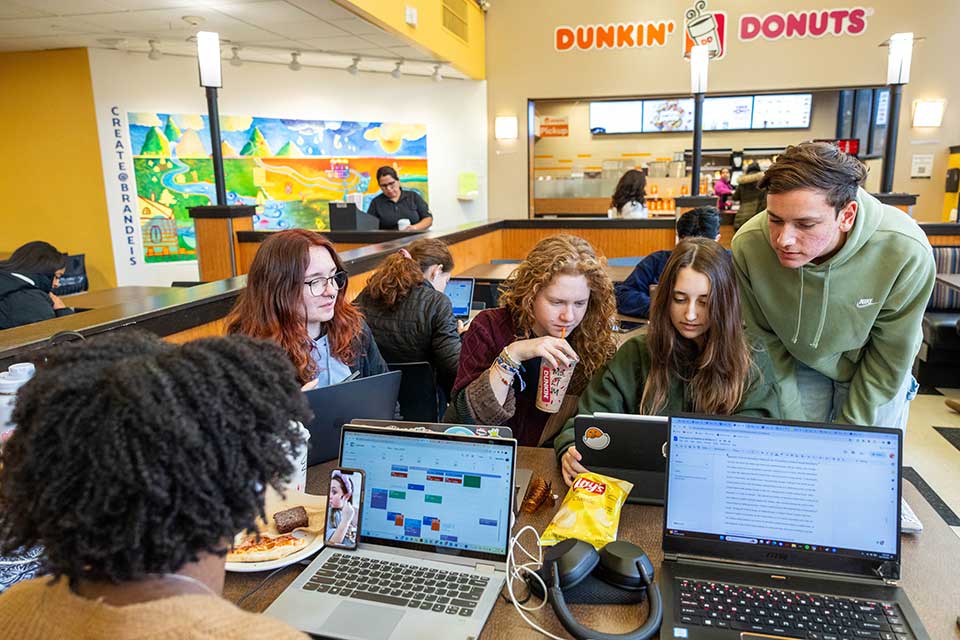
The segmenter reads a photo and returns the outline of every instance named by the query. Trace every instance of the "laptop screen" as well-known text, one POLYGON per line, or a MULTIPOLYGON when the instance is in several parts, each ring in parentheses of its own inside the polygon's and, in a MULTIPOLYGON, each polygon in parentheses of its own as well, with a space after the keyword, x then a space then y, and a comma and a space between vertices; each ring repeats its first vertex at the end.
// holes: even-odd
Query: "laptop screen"
POLYGON ((451 278, 445 288, 444 292, 448 297, 452 303, 454 315, 458 317, 467 317, 470 313, 472 302, 474 283, 473 278, 451 278))
POLYGON ((362 510, 361 541, 389 544, 505 561, 509 538, 515 449, 515 442, 443 434, 427 435, 416 432, 382 432, 378 430, 355 430, 345 426, 342 437, 341 466, 364 469, 366 476, 366 488, 362 510))
POLYGON ((722 418, 674 417, 671 422, 665 526, 665 547, 667 538, 712 541, 722 547, 756 548, 767 552, 761 557, 802 562, 814 556, 888 562, 899 558, 900 432, 892 430, 795 425, 722 418))

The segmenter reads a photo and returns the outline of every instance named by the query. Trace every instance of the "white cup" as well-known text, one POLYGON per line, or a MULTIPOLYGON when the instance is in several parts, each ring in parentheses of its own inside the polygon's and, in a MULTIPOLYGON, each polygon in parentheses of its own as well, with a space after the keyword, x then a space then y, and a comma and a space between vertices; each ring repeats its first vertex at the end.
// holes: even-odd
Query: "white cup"
POLYGON ((300 431, 305 441, 304 445, 299 449, 290 452, 289 457, 294 466, 294 472, 286 486, 287 489, 302 493, 305 493, 307 477, 307 465, 310 433, 301 422, 295 422, 300 431))
POLYGON ((402 218, 397 221, 398 230, 403 231, 411 225, 411 221, 406 218, 402 218))

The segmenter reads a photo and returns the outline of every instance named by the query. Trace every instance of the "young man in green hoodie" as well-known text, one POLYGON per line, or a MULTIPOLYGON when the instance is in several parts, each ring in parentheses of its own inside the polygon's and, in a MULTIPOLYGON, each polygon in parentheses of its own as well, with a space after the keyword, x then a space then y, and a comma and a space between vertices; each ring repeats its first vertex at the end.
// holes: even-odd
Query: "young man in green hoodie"
POLYGON ((916 383, 910 371, 920 345, 922 316, 934 284, 935 266, 930 245, 921 228, 902 211, 881 203, 861 188, 867 174, 863 164, 828 143, 806 143, 789 148, 767 171, 760 185, 767 193, 767 210, 749 220, 734 237, 732 247, 747 330, 765 343, 779 377, 785 418, 905 428, 909 403, 916 393, 916 383))

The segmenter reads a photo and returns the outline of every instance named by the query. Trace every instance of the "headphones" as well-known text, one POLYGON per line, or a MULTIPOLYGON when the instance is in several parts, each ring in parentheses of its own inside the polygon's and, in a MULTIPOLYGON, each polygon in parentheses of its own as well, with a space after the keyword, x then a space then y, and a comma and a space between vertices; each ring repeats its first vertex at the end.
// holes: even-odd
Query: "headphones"
MULTIPOLYGON (((547 588, 550 602, 561 624, 576 640, 647 640, 655 635, 661 626, 663 609, 659 588, 654 582, 654 567, 644 551, 637 545, 624 541, 611 541, 599 552, 589 543, 575 539, 566 539, 544 551, 542 567, 537 571, 547 588), (643 626, 624 634, 606 634, 589 629, 576 621, 566 603, 613 604, 641 603, 645 597, 649 597, 649 614, 643 626)), ((544 597, 537 581, 531 581, 531 587, 538 596, 544 597)))

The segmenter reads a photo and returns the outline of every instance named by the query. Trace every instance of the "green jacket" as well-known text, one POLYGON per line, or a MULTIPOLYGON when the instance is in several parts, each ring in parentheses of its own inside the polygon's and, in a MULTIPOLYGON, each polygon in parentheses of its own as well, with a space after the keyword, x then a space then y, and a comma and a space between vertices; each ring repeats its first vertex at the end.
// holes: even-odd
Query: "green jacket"
MULTIPOLYGON (((642 394, 642 387, 651 369, 651 357, 646 344, 646 334, 633 337, 624 343, 609 362, 596 372, 579 399, 578 414, 591 414, 597 412, 637 414, 642 394)), ((754 351, 754 371, 737 414, 760 417, 781 418, 779 391, 770 360, 763 350, 754 351)), ((666 407, 663 413, 668 415, 693 411, 693 407, 688 385, 677 377, 671 386, 666 407)), ((558 460, 569 446, 574 444, 574 421, 572 417, 553 441, 558 460)))
POLYGON ((935 281, 935 265, 930 244, 920 227, 902 211, 881 203, 861 188, 857 196, 858 214, 841 250, 821 265, 811 263, 798 269, 783 268, 770 244, 766 212, 752 218, 734 236, 732 247, 745 321, 752 335, 762 339, 773 361, 781 388, 786 418, 804 418, 795 375, 795 363, 799 361, 834 381, 849 382, 849 395, 836 420, 840 423, 874 425, 877 407, 891 400, 910 371, 922 340, 921 325, 923 313, 935 281))

